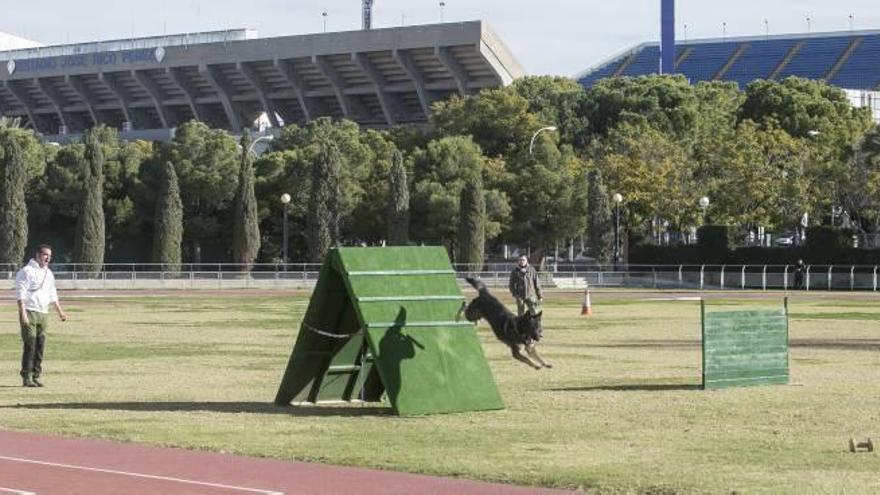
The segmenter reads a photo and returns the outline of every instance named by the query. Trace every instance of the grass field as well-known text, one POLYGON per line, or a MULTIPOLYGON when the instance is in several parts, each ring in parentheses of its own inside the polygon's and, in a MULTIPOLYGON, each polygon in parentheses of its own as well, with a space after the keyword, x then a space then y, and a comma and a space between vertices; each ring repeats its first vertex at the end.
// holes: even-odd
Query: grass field
MULTIPOLYGON (((877 297, 834 295, 812 298, 799 294, 791 299, 791 385, 707 391, 700 390, 700 327, 697 301, 655 301, 665 293, 594 293, 595 316, 581 318, 577 295, 551 294, 545 307, 543 356, 554 363, 555 369, 536 371, 512 360, 483 324, 479 334, 508 409, 500 411, 407 418, 394 417, 383 404, 285 408, 272 405, 308 295, 170 296, 96 299, 68 297, 65 302, 72 321, 52 323, 44 370, 45 389, 21 389, 18 374, 20 346, 14 305, 6 300, 0 319, 0 428, 102 438, 287 459, 305 460, 536 485, 580 488, 589 493, 877 493, 880 489, 880 453, 850 454, 845 445, 850 437, 880 439, 880 308, 877 297)), ((762 307, 781 304, 781 293, 766 301, 757 294, 729 292, 710 304, 728 307, 762 307)))

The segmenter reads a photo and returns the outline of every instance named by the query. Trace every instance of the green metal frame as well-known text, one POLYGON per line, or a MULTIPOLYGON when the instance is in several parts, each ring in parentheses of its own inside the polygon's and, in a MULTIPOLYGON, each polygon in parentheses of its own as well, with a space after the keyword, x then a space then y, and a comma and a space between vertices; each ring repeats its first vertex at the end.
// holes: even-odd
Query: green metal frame
POLYGON ((387 398, 396 414, 408 415, 500 409, 504 406, 472 323, 460 318, 464 300, 446 251, 441 247, 388 247, 384 248, 340 248, 331 250, 324 262, 275 401, 278 405, 294 402, 360 401, 375 402, 387 398))

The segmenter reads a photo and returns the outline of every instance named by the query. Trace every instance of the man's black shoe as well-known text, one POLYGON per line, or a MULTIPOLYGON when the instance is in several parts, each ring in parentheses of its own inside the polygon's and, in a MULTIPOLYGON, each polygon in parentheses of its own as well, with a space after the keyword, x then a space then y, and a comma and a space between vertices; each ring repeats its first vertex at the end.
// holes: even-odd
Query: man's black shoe
POLYGON ((33 377, 32 381, 36 387, 41 387, 45 386, 43 384, 37 377, 33 377))
POLYGON ((32 379, 28 378, 24 379, 23 378, 23 382, 22 386, 25 387, 33 388, 34 387, 38 387, 38 386, 32 379))

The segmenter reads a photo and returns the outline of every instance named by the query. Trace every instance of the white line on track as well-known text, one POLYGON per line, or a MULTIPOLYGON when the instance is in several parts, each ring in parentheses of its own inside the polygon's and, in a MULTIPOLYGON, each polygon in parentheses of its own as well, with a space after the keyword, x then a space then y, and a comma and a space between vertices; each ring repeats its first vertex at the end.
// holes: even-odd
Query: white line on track
MULTIPOLYGON (((284 495, 283 492, 221 484, 197 481, 178 478, 168 477, 139 473, 81 466, 68 464, 56 463, 14 457, 0 456, 0 460, 2 460, 62 468, 94 472, 139 478, 173 482, 239 491, 267 495, 284 495)), ((14 492, 23 495, 34 495, 27 492, 14 492)))
POLYGON ((0 487, 0 493, 11 493, 15 495, 36 495, 36 493, 34 492, 25 491, 8 488, 0 487))

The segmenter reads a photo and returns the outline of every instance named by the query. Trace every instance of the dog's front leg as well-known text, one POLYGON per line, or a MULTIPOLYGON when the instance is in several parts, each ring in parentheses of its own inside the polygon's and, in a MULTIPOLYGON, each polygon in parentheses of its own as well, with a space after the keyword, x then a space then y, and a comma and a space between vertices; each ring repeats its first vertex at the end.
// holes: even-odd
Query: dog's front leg
POLYGON ((540 369, 541 367, 537 365, 533 362, 527 357, 521 354, 519 346, 511 346, 512 356, 516 359, 536 369, 540 369))
POLYGON ((526 346, 526 351, 528 355, 539 363, 543 366, 547 368, 552 368, 553 365, 544 361, 538 354, 536 349, 536 345, 533 343, 526 346))

